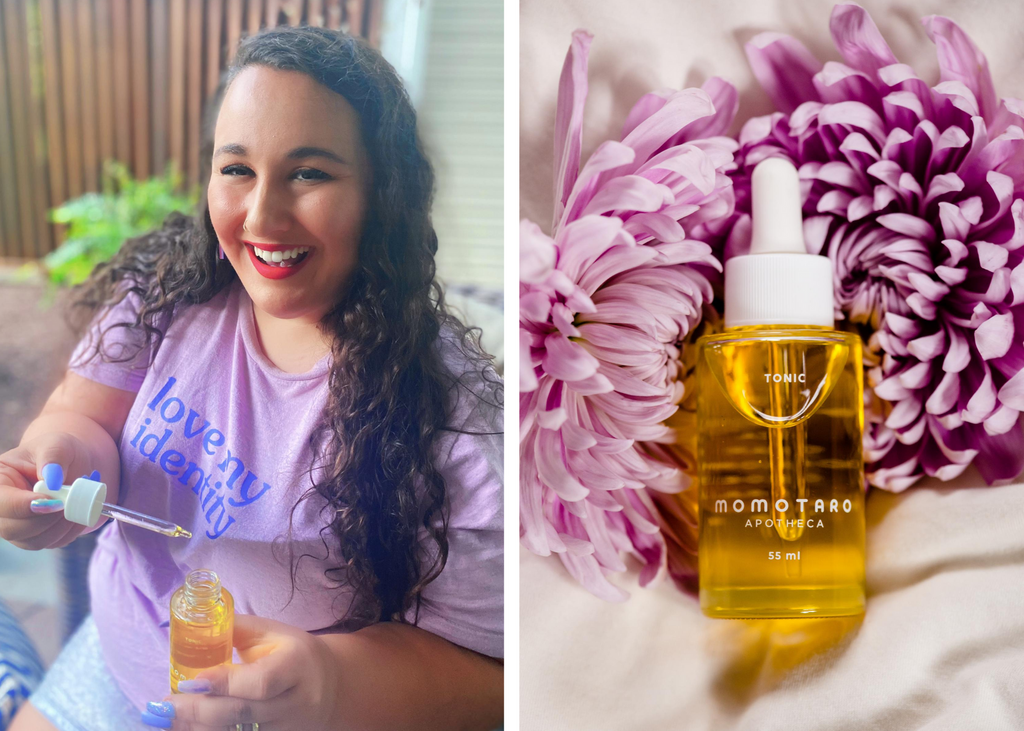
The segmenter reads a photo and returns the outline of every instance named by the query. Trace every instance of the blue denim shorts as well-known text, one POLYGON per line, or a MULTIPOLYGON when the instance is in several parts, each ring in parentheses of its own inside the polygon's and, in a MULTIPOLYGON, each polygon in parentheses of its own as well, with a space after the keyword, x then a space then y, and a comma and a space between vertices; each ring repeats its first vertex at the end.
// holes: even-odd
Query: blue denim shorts
POLYGON ((44 678, 41 685, 30 697, 30 703, 60 731, 154 731, 142 723, 140 713, 122 692, 106 666, 102 655, 96 625, 89 615, 64 648, 44 678))

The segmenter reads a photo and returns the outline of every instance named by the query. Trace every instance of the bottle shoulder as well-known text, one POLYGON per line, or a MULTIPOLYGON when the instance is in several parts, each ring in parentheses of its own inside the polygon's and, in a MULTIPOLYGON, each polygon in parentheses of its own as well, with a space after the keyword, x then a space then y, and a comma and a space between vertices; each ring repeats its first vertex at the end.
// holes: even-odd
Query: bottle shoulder
POLYGON ((702 336, 696 342, 698 347, 710 346, 733 343, 757 341, 771 342, 842 343, 848 346, 863 346, 862 340, 857 333, 841 330, 814 327, 784 326, 773 326, 745 327, 702 336))

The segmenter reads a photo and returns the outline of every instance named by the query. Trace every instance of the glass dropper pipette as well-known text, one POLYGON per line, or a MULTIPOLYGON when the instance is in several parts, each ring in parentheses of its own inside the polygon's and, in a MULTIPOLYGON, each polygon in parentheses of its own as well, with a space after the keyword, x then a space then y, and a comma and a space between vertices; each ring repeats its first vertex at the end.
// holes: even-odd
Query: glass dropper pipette
POLYGON ((191 532, 173 523, 165 521, 112 504, 104 503, 100 515, 171 537, 177 537, 192 538, 191 532))

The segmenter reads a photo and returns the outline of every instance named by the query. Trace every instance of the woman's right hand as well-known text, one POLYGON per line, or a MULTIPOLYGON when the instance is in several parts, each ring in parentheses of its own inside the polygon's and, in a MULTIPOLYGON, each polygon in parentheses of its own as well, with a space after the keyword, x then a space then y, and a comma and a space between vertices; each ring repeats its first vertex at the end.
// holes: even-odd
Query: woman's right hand
MULTIPOLYGON (((52 432, 37 436, 18 447, 0 455, 0 537, 21 548, 32 550, 65 546, 84 532, 87 527, 66 521, 62 512, 39 511, 31 506, 32 501, 46 496, 32 492, 36 482, 43 479, 43 466, 51 464, 59 465, 61 477, 89 475, 96 466, 85 444, 76 436, 68 433, 52 432)), ((57 472, 53 467, 46 472, 57 472)))

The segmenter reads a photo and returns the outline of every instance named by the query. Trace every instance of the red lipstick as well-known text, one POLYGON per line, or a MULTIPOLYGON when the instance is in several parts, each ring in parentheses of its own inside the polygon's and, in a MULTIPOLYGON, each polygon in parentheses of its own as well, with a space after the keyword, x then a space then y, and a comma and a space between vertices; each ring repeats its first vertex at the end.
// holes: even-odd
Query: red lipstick
MULTIPOLYGON (((255 269, 263 276, 269 279, 279 280, 292 276, 302 269, 313 255, 312 249, 303 256, 296 264, 289 266, 272 266, 264 262, 256 255, 252 244, 243 242, 244 246, 255 269)), ((296 247, 280 245, 262 245, 258 247, 265 251, 286 250, 296 247)))

